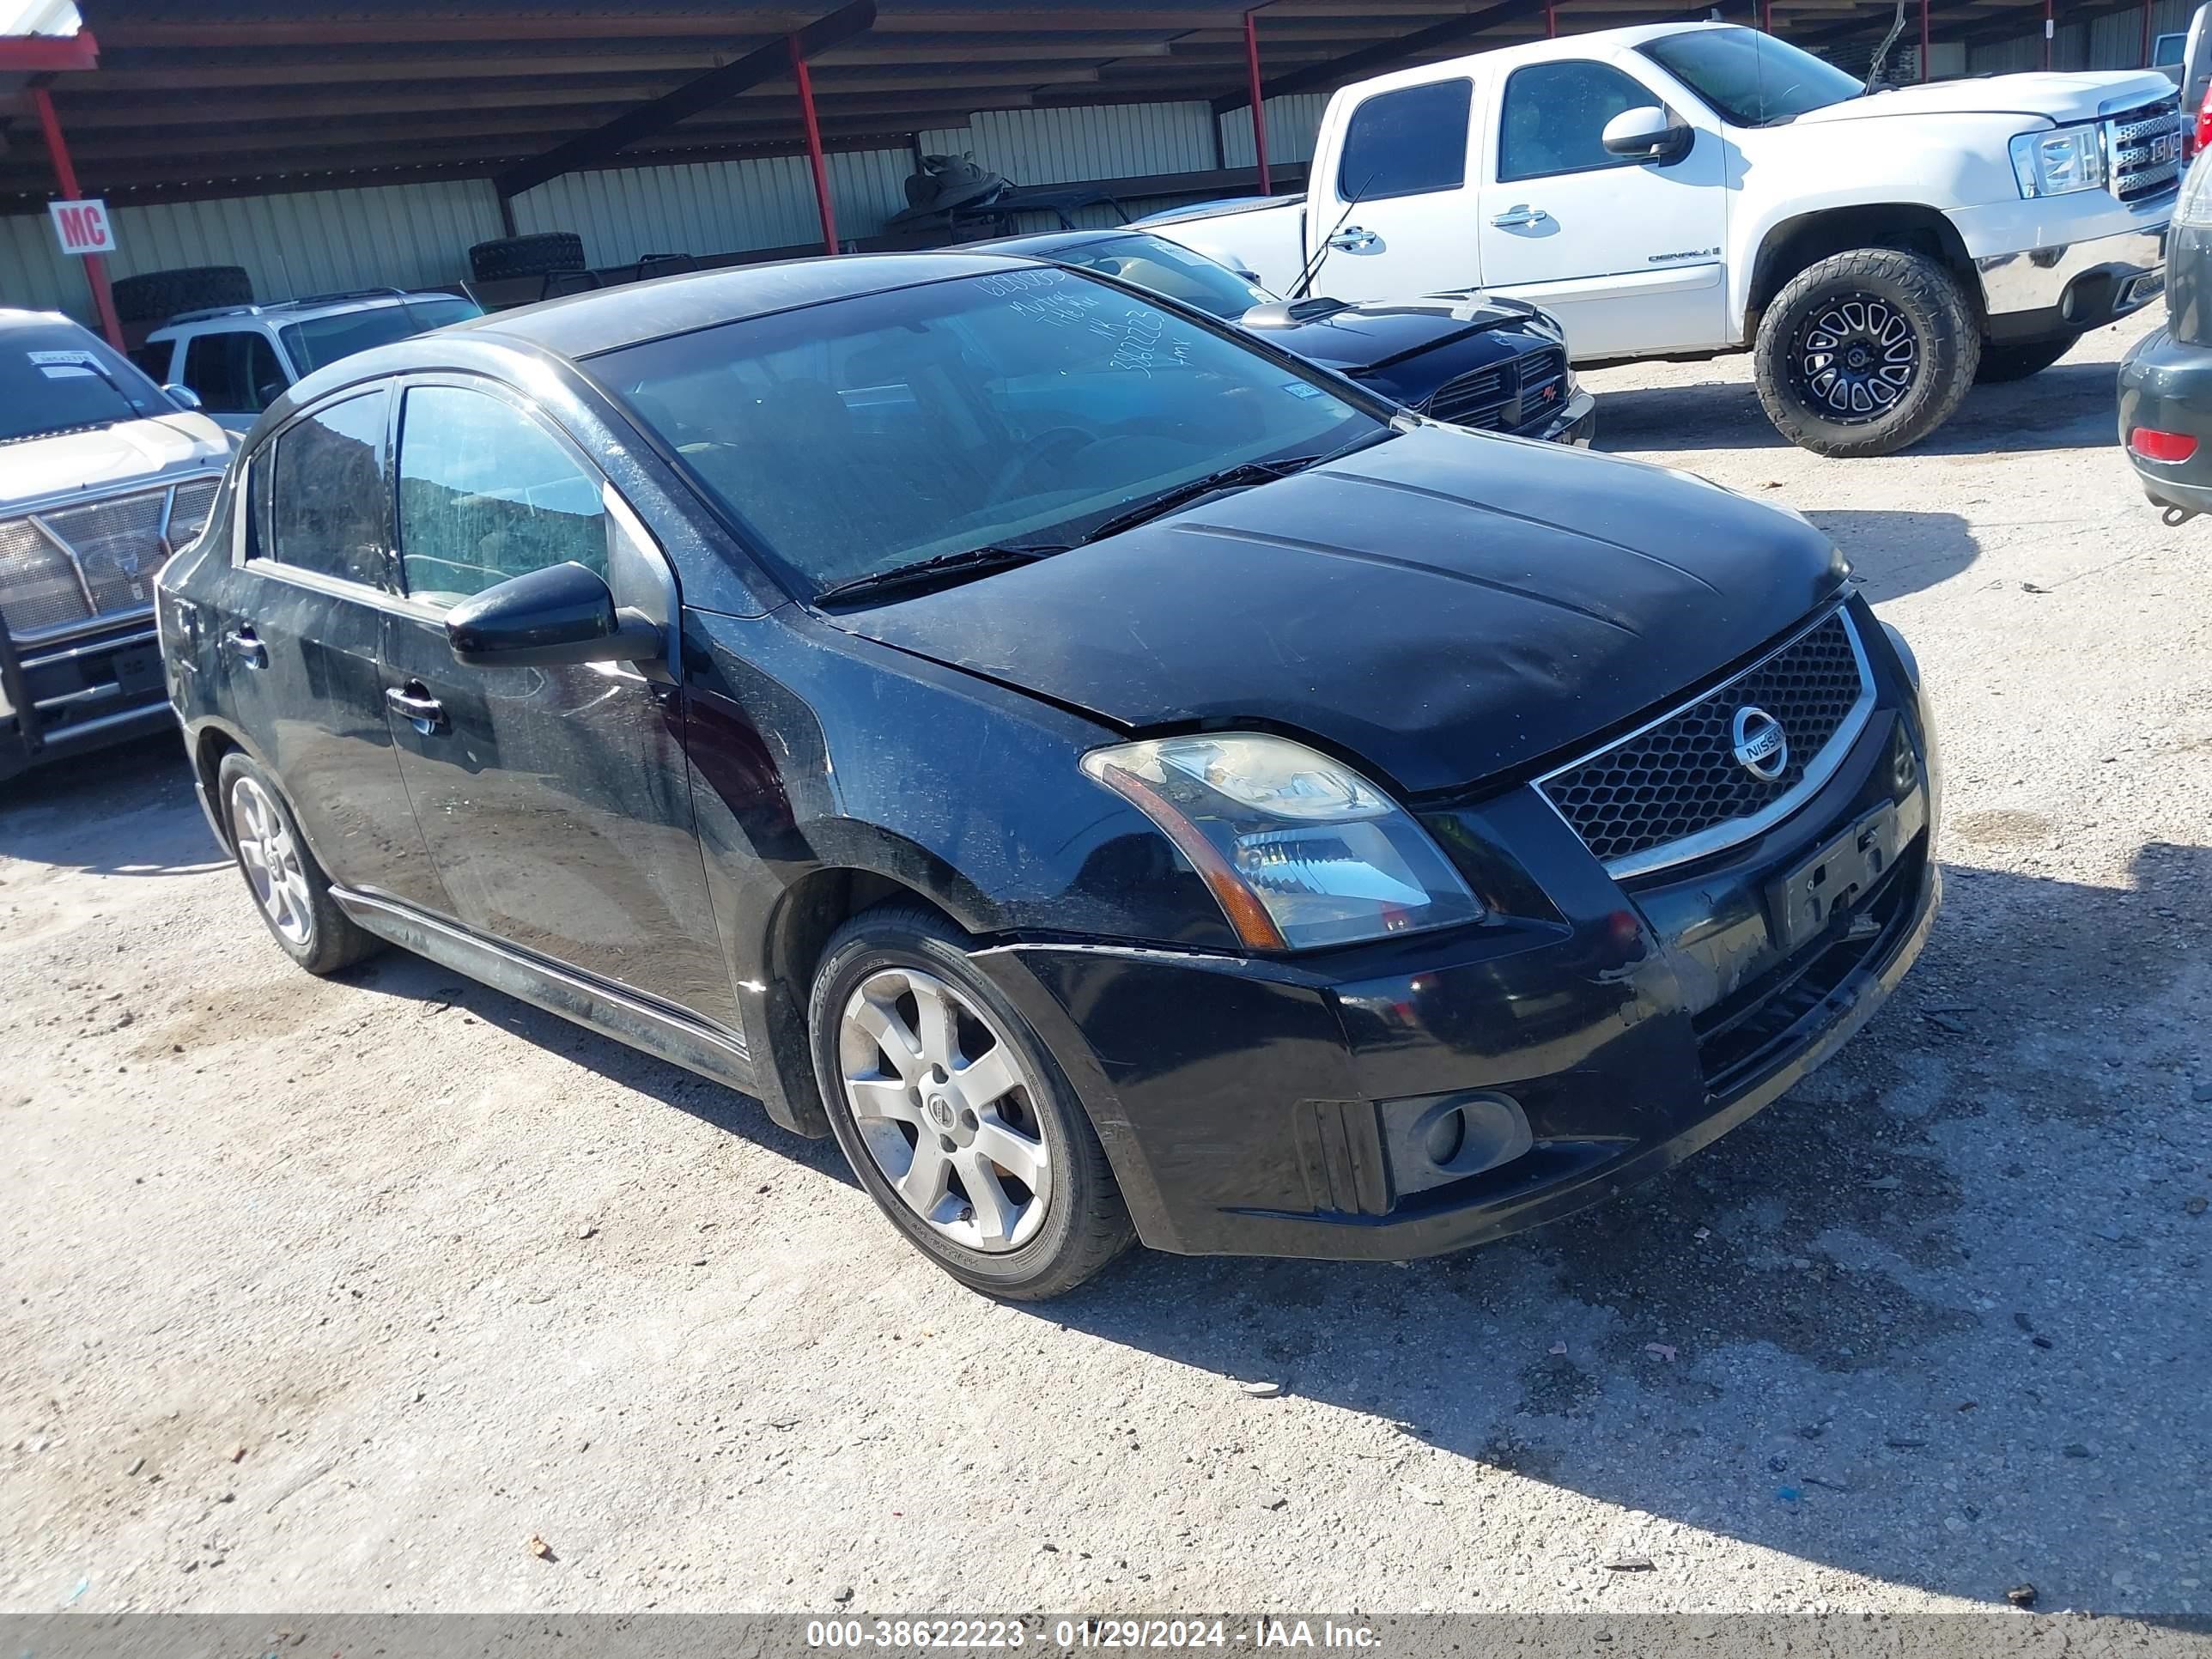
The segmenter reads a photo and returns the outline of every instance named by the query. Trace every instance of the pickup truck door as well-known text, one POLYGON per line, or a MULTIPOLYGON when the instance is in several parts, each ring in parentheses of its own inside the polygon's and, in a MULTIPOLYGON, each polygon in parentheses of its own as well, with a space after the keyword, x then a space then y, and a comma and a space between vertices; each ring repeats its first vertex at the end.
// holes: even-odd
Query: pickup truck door
POLYGON ((1399 298, 1476 288, 1481 282, 1472 166, 1477 81, 1461 76, 1376 91, 1352 108, 1333 158, 1323 157, 1308 194, 1306 224, 1309 258, 1320 251, 1322 262, 1309 288, 1311 295, 1354 301, 1399 298))
POLYGON ((1722 346, 1727 342, 1724 267, 1727 145, 1714 118, 1678 94, 1673 101, 1628 65, 1560 57, 1522 65, 1498 80, 1485 125, 1480 224, 1480 258, 1487 287, 1540 305, 1559 318, 1576 360, 1722 346), (1642 106, 1659 106, 1694 134, 1689 150, 1666 162, 1626 160, 1605 150, 1600 135, 1613 116, 1642 106))

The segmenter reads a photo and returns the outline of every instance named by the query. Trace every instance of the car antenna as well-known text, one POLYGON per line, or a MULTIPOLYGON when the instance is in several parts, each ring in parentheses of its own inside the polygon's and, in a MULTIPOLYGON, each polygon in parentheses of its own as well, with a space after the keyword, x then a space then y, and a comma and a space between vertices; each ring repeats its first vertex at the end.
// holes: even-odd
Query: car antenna
POLYGON ((1339 234, 1371 183, 1374 174, 1371 171, 1346 204, 1344 210, 1301 272, 1286 297, 1293 301, 1305 296, 1323 261, 1335 235, 1339 234))

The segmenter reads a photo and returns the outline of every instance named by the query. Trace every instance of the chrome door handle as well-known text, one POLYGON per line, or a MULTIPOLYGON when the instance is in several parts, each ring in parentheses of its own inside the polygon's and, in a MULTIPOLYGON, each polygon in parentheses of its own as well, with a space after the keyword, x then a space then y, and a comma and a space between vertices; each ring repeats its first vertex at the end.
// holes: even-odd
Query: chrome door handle
POLYGON ((1547 222, 1551 218, 1547 211, 1524 204, 1517 204, 1507 211, 1492 218, 1490 222, 1495 228, 1521 228, 1537 225, 1547 222))
POLYGON ((410 682, 407 687, 387 689, 386 695, 388 706, 412 724, 418 734, 428 736, 446 728, 448 723, 442 704, 428 696, 417 682, 410 682))
POLYGON ((268 647, 258 640, 249 627, 224 635, 222 644, 226 651, 238 659, 246 666, 256 669, 266 668, 269 659, 268 647))
POLYGON ((1345 226, 1328 239, 1328 246, 1339 251, 1363 252, 1376 246, 1381 240, 1376 234, 1357 226, 1345 226))

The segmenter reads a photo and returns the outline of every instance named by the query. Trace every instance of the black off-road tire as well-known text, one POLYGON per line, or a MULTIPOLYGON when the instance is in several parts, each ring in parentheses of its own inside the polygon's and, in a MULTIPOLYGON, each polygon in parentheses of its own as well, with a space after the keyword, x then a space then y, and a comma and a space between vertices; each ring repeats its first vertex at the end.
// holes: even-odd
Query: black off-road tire
POLYGON ((1009 1300, 1037 1301, 1063 1294, 1098 1273, 1133 1242, 1133 1229, 1103 1148, 1086 1111, 1048 1049, 1017 1010, 969 960, 975 944, 938 915, 918 905, 891 902, 853 918, 831 936, 814 978, 807 1011, 811 1050, 822 1099, 833 1130, 859 1181, 894 1225, 936 1264, 972 1290, 1009 1300), (854 990, 876 972, 901 968, 919 969, 945 983, 987 1011, 1025 1073, 1038 1134, 1049 1152, 1051 1191, 1036 1234, 1014 1250, 997 1253, 969 1248, 940 1233, 901 1198, 866 1143, 845 1091, 840 1044, 842 1015, 854 990))
POLYGON ((2053 365, 2082 337, 2077 332, 2070 332, 2045 339, 2017 342, 1984 342, 1976 378, 1977 384, 2003 384, 2027 378, 2053 365))
POLYGON ((360 928, 333 901, 328 878, 301 835, 288 799, 266 771, 243 752, 234 750, 224 757, 218 772, 217 799, 233 853, 256 909, 278 945, 301 967, 317 975, 332 975, 386 948, 384 941, 360 928), (236 799, 240 781, 248 781, 280 820, 295 853, 308 925, 304 937, 293 937, 282 929, 261 900, 243 843, 250 834, 236 799))
POLYGON ((246 270, 234 265, 171 269, 120 278, 113 283, 112 295, 118 319, 125 323, 161 322, 185 312, 253 303, 254 297, 251 277, 246 270))
POLYGON ((1919 254, 1890 248, 1863 248, 1834 255, 1804 270, 1783 288, 1761 319, 1753 354, 1758 393, 1772 422, 1792 442, 1817 454, 1838 458, 1878 456, 1905 448, 1930 434, 1950 417, 1974 380, 1982 346, 1978 320, 1959 280, 1940 263, 1919 254), (1809 392, 1797 371, 1808 332, 1831 306, 1855 296, 1871 296, 1904 318, 1913 333, 1917 353, 1916 372, 1893 404, 1866 419, 1840 419, 1809 392))
POLYGON ((489 282, 586 270, 581 236, 573 232, 554 232, 491 240, 473 246, 470 250, 471 267, 476 281, 489 282))

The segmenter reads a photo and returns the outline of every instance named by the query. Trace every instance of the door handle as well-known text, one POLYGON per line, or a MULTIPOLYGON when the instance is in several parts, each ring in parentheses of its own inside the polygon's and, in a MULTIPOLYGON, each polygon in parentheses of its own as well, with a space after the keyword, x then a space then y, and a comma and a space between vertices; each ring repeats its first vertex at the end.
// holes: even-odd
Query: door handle
POLYGON ((1363 252, 1376 246, 1381 240, 1376 234, 1357 226, 1345 226, 1328 238, 1328 246, 1334 250, 1348 252, 1363 252))
POLYGON ((386 696, 388 706, 409 721, 420 735, 429 736, 447 728, 448 722, 441 703, 429 696, 419 682, 410 681, 404 687, 386 689, 386 696))
POLYGON ((1547 210, 1524 204, 1517 204, 1505 212, 1492 217, 1489 222, 1495 228, 1522 228, 1537 225, 1547 222, 1551 216, 1547 210))
POLYGON ((259 669, 266 667, 269 660, 268 647, 258 640, 249 625, 226 635, 222 641, 224 649, 250 668, 259 669))

